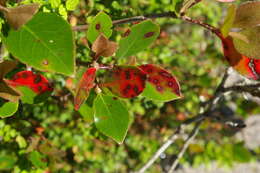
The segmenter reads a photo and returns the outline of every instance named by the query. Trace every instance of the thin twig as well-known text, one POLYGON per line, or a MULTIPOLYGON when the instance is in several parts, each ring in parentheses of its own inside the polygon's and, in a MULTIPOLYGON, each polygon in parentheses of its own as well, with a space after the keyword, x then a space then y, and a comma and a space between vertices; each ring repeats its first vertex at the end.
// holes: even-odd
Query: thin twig
POLYGON ((182 126, 179 126, 175 131, 172 136, 170 136, 167 140, 157 151, 149 160, 138 172, 139 173, 144 173, 160 156, 171 144, 173 144, 178 137, 182 126))
POLYGON ((180 152, 178 153, 177 158, 176 158, 168 172, 169 173, 173 173, 173 172, 177 166, 179 162, 179 161, 182 157, 190 144, 198 133, 200 125, 201 125, 202 121, 200 121, 196 123, 193 129, 185 141, 185 142, 180 152))
MULTIPOLYGON (((117 25, 122 24, 136 22, 141 21, 149 19, 164 18, 177 18, 177 16, 175 12, 164 12, 166 13, 151 14, 140 16, 136 16, 122 19, 116 20, 113 21, 113 25, 117 25)), ((88 27, 88 25, 81 25, 77 26, 74 26, 72 29, 75 31, 79 31, 86 30, 88 27)))

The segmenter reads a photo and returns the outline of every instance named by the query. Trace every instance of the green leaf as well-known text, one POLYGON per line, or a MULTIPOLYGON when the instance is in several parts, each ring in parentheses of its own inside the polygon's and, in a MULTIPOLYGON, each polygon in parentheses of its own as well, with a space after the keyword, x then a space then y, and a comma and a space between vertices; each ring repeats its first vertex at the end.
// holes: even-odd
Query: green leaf
POLYGON ((256 2, 247 2, 243 3, 237 8, 236 15, 234 22, 233 27, 240 28, 248 28, 253 27, 259 24, 260 24, 260 12, 259 14, 260 8, 260 2, 258 1, 254 1, 256 2))
POLYGON ((137 53, 138 52, 143 50, 149 46, 158 36, 160 31, 159 26, 154 23, 150 20, 147 20, 135 25, 134 25, 129 29, 131 30, 127 30, 125 34, 123 34, 123 38, 120 40, 119 44, 119 48, 116 54, 116 58, 117 56, 118 58, 130 56, 137 53))
POLYGON ((79 112, 82 116, 86 122, 92 123, 94 120, 94 115, 93 108, 91 107, 87 104, 83 104, 78 111, 79 111, 79 112))
POLYGON ((110 37, 112 33, 112 28, 111 30, 112 25, 112 21, 110 17, 104 12, 101 11, 95 16, 93 20, 90 24, 87 31, 87 37, 90 42, 93 43, 99 35, 101 33, 102 33, 108 38, 110 37))
POLYGON ((124 103, 116 97, 108 96, 100 94, 96 98, 94 102, 94 114, 95 124, 98 130, 99 130, 104 134, 110 137, 120 144, 122 143, 127 133, 127 132, 129 125, 129 114, 126 108, 124 103))
POLYGON ((15 163, 17 160, 17 158, 13 156, 7 155, 0 155, 0 170, 6 170, 10 169, 14 167, 15 163))
POLYGON ((34 100, 37 95, 34 91, 27 87, 19 87, 17 88, 20 92, 21 90, 22 95, 20 99, 21 99, 23 103, 32 104, 34 104, 34 100))
MULTIPOLYGON (((1 103, 0 109, 0 118, 4 118, 12 116, 18 109, 19 102, 6 102, 2 104, 1 103)), ((0 101, 1 102, 1 99, 0 101)))
POLYGON ((231 5, 230 7, 229 5, 228 11, 223 24, 221 27, 221 33, 222 33, 224 37, 227 37, 229 32, 232 27, 235 17, 236 13, 236 7, 235 5, 231 5))
POLYGON ((52 8, 58 8, 61 3, 61 0, 49 0, 50 3, 52 8))
POLYGON ((68 11, 72 11, 75 10, 75 9, 77 6, 79 2, 79 0, 67 0, 66 3, 66 7, 68 11))
POLYGON ((260 59, 260 26, 256 26, 256 27, 245 29, 238 33, 241 34, 243 36, 245 36, 248 41, 248 43, 239 38, 233 37, 235 47, 239 52, 248 57, 255 59, 260 59))
POLYGON ((61 73, 67 75, 72 75, 74 72, 74 41, 72 31, 70 26, 63 18, 56 15, 52 13, 41 13, 36 14, 29 22, 24 25, 17 31, 11 29, 7 35, 2 38, 8 50, 18 59, 22 62, 39 70, 46 71, 61 73))
POLYGON ((27 143, 25 139, 23 139, 25 138, 19 135, 16 137, 16 141, 18 144, 20 149, 21 148, 25 148, 27 145, 27 143))
POLYGON ((234 156, 233 154, 234 160, 235 160, 239 162, 249 162, 251 160, 252 156, 252 154, 244 147, 242 143, 239 143, 233 146, 233 152, 234 156))
POLYGON ((40 153, 36 151, 34 151, 29 154, 29 159, 36 168, 45 168, 47 166, 47 162, 44 162, 43 159, 45 159, 45 156, 40 153))

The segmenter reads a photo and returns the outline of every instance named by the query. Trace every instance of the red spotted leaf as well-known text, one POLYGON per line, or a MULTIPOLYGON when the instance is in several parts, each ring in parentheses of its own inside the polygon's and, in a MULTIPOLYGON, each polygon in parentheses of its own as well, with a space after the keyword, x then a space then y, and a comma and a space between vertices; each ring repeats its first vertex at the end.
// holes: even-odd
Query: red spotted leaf
POLYGON ((151 64, 147 64, 145 65, 141 65, 140 67, 147 75, 147 82, 146 87, 142 94, 144 96, 151 99, 155 100, 164 101, 168 101, 176 99, 181 97, 182 95, 180 90, 180 86, 178 82, 174 76, 162 68, 158 66, 151 64))
POLYGON ((112 70, 106 73, 105 82, 103 86, 108 88, 112 93, 120 97, 126 98, 130 98, 135 97, 142 93, 145 87, 146 74, 141 70, 137 67, 133 66, 115 66, 112 70))
POLYGON ((74 106, 75 110, 79 110, 80 106, 86 101, 89 95, 90 90, 94 87, 94 83, 96 74, 96 68, 92 67, 88 69, 87 69, 85 73, 83 75, 77 86, 76 91, 75 97, 74 100, 74 106))
POLYGON ((8 80, 8 84, 14 87, 18 87, 23 86, 27 87, 33 90, 35 93, 40 94, 45 93, 43 92, 51 91, 53 90, 49 82, 44 76, 39 74, 35 74, 31 71, 20 71, 13 76, 12 80, 8 80))

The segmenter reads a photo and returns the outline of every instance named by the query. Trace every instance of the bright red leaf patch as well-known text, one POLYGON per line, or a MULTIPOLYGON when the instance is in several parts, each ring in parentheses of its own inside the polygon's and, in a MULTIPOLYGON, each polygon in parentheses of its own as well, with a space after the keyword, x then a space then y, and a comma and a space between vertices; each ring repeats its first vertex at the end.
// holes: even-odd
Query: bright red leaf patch
POLYGON ((137 67, 133 66, 115 66, 112 70, 107 73, 105 78, 105 82, 103 86, 108 88, 112 93, 120 97, 127 98, 131 98, 137 96, 142 93, 145 87, 146 75, 144 72, 137 67))
POLYGON ((160 67, 157 66, 152 64, 147 64, 145 65, 141 65, 140 67, 147 75, 147 81, 153 85, 156 89, 158 92, 162 93, 169 90, 179 96, 181 96, 180 87, 178 82, 173 75, 168 72, 160 67))
POLYGON ((6 80, 8 83, 9 84, 14 87, 24 86, 28 87, 34 91, 35 93, 39 94, 43 93, 47 91, 52 91, 53 89, 50 85, 49 81, 42 75, 38 74, 35 74, 31 71, 20 71, 13 76, 12 80, 6 80))
POLYGON ((80 107, 88 97, 89 95, 90 90, 94 87, 94 83, 96 74, 96 68, 92 67, 88 69, 87 69, 85 73, 83 75, 77 86, 76 92, 74 100, 74 106, 75 110, 78 110, 80 107))

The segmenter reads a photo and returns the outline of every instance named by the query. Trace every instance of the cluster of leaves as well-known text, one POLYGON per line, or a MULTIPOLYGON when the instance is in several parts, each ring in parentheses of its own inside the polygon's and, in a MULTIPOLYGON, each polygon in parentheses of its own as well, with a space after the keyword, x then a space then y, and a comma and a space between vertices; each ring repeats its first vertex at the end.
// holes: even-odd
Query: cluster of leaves
MULTIPOLYGON (((3 34, 2 40, 11 54, 26 65, 33 67, 35 71, 44 71, 44 75, 54 80, 54 95, 43 102, 34 106, 37 102, 33 95, 38 95, 36 88, 41 85, 34 85, 34 80, 39 79, 35 73, 29 72, 20 64, 3 79, 7 86, 19 91, 18 97, 22 102, 18 112, 12 118, 13 122, 8 118, 0 121, 1 130, 0 135, 4 142, 1 146, 7 150, 1 152, 1 160, 5 160, 3 170, 15 167, 15 171, 28 170, 33 166, 42 172, 47 166, 51 170, 61 169, 65 171, 95 172, 99 170, 106 172, 114 172, 116 163, 118 164, 122 172, 128 172, 130 168, 136 168, 136 165, 147 160, 152 153, 157 149, 161 141, 158 141, 159 132, 154 129, 160 129, 161 133, 168 135, 177 123, 190 115, 198 113, 196 109, 199 104, 199 97, 209 98, 217 81, 219 74, 213 72, 217 64, 221 68, 223 63, 219 60, 222 55, 211 49, 214 44, 215 40, 207 40, 208 47, 203 47, 205 34, 197 29, 193 30, 181 25, 174 25, 173 35, 168 35, 166 31, 172 23, 167 20, 158 21, 163 26, 160 35, 158 26, 151 21, 147 21, 135 24, 130 28, 113 28, 117 31, 122 31, 122 37, 116 35, 112 28, 112 21, 106 13, 101 12, 95 17, 87 18, 90 24, 88 30, 82 34, 76 33, 76 41, 74 41, 71 29, 67 22, 56 14, 39 12, 27 23, 18 30, 11 29, 7 34, 3 34), (70 77, 66 83, 68 88, 74 96, 74 107, 69 100, 55 102, 56 96, 61 97, 66 93, 64 76, 45 72, 45 71, 59 73, 70 77), (99 131, 121 144, 133 119, 132 114, 138 114, 136 122, 132 125, 129 136, 123 145, 117 146, 106 137, 98 132, 99 131), (162 102, 180 98, 181 94, 177 80, 171 75, 170 71, 183 81, 182 91, 185 95, 184 99, 179 102, 172 102, 168 104, 162 104, 162 102), (89 68, 75 68, 75 57, 91 62, 89 68), (152 64, 160 64, 175 67, 168 72, 157 65, 152 64), (154 41, 153 47, 147 51, 141 51, 148 47, 154 41), (22 78, 24 72, 28 74, 29 78, 22 78), (129 100, 119 98, 129 98, 136 97, 129 100), (177 52, 172 56, 171 51, 177 52), (125 156, 127 151, 130 156, 125 156), (109 57, 115 53, 115 57, 109 57), (79 111, 73 111, 73 107, 79 111), (66 150, 66 157, 63 155, 66 150), (106 161, 106 166, 102 166, 106 161), (123 166, 126 162, 128 166, 123 166), (131 56, 130 60, 126 59, 131 56), (159 38, 155 40, 159 34, 159 38), (119 44, 115 43, 119 40, 119 44), (47 140, 44 136, 48 136, 47 140)), ((138 9, 147 12, 156 12, 160 9, 174 8, 166 2, 153 2, 148 10, 146 4, 138 4, 133 12, 126 13, 123 5, 135 6, 135 1, 123 2, 119 6, 115 0, 111 5, 95 3, 93 15, 100 10, 109 11, 113 18, 118 18, 117 13, 125 15, 134 15, 138 9)), ((213 22, 218 21, 214 12, 205 11, 207 4, 197 10, 195 14, 206 13, 213 22)), ((240 113, 245 115, 249 111, 238 106, 240 113)), ((209 154, 205 157, 220 160, 224 157, 213 157, 209 154)), ((228 160, 236 153, 226 152, 228 160)), ((257 110, 257 105, 249 105, 253 110, 257 110)), ((4 100, 5 105, 15 103, 4 100)), ((233 147, 223 147, 227 152, 233 147)), ((61 7, 65 2, 56 1, 61 7)), ((214 6, 217 11, 221 13, 221 8, 214 6)), ((185 159, 190 160, 191 151, 185 159)), ((45 5, 40 11, 45 11, 45 5)), ((240 143, 239 148, 244 149, 240 143)), ((246 105, 241 101, 240 105, 246 105)))

